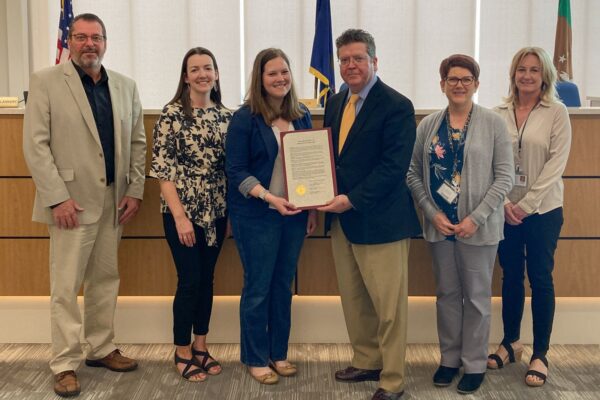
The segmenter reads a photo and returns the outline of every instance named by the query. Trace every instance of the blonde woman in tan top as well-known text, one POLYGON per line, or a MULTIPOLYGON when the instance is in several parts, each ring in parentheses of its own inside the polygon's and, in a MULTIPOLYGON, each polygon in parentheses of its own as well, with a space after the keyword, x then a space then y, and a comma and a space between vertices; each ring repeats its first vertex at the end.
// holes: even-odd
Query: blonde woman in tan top
POLYGON ((541 386, 545 383, 548 371, 548 363, 546 356, 549 346, 555 306, 555 298, 552 274, 554 263, 554 254, 563 221, 563 187, 562 176, 569 154, 571 139, 571 128, 567 109, 559 100, 555 91, 556 71, 549 56, 543 49, 536 47, 527 47, 518 51, 513 59, 510 70, 510 91, 505 103, 495 109, 504 118, 512 136, 515 161, 515 185, 505 201, 505 239, 500 242, 498 251, 500 264, 503 270, 503 283, 502 287, 504 338, 497 351, 488 357, 488 368, 497 369, 508 363, 520 360, 524 346, 519 342, 525 295, 524 284, 525 267, 532 290, 533 352, 525 379, 528 386, 541 386))

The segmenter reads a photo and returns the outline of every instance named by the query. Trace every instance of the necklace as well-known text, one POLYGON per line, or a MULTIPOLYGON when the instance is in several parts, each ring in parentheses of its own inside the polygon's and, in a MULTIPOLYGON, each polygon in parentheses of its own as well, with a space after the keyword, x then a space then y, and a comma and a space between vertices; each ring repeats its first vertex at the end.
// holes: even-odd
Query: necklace
POLYGON ((457 192, 460 192, 460 177, 458 173, 458 154, 460 149, 464 144, 466 140, 466 136, 470 123, 473 110, 472 106, 465 123, 462 129, 455 129, 451 127, 449 109, 446 110, 446 114, 445 116, 447 128, 447 132, 449 145, 454 157, 453 161, 452 184, 457 192), (455 150, 454 145, 456 141, 457 148, 455 150))

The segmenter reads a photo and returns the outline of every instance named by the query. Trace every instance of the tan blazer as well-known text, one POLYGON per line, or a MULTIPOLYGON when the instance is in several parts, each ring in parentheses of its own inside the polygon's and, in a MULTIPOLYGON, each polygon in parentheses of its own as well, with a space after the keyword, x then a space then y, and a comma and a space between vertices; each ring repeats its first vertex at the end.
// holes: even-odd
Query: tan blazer
MULTIPOLYGON (((70 62, 39 71, 31 75, 29 94, 24 120, 23 146, 25 158, 36 186, 36 194, 33 211, 33 221, 54 224, 50 207, 71 198, 85 209, 78 214, 80 224, 95 223, 102 213, 106 181, 103 150, 92 112, 79 75, 72 63, 70 62)), ((142 199, 144 190, 146 145, 142 110, 135 82, 120 74, 107 70, 114 120, 115 152, 115 207, 125 195, 142 199)))

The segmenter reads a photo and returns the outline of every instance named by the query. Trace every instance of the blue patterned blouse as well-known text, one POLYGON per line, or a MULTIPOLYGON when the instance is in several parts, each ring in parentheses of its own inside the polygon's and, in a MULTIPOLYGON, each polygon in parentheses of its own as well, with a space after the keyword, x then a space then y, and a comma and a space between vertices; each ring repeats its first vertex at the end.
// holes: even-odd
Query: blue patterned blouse
MULTIPOLYGON (((460 194, 459 188, 458 194, 452 203, 448 203, 437 191, 445 182, 452 187, 460 188, 460 182, 464 155, 464 145, 466 138, 466 128, 463 135, 462 130, 452 129, 448 130, 447 118, 444 118, 439 128, 437 133, 433 138, 429 148, 430 156, 430 187, 433 199, 436 204, 453 224, 458 224, 459 221, 457 213, 458 201, 460 194)), ((453 235, 448 238, 453 238, 453 235)))

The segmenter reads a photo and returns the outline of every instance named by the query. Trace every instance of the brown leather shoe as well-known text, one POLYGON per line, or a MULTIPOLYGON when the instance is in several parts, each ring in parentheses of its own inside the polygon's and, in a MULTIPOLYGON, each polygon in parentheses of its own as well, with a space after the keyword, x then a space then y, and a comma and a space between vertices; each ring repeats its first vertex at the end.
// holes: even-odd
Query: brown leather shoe
POLYGON ((355 368, 355 367, 350 366, 345 369, 337 371, 335 373, 335 380, 343 382, 352 382, 375 381, 379 381, 380 377, 381 369, 371 370, 355 368))
POLYGON ((54 385, 54 392, 58 395, 62 397, 71 397, 79 395, 81 391, 77 376, 73 370, 69 370, 58 373, 54 377, 55 382, 54 385))
POLYGON ((399 400, 403 395, 404 391, 398 392, 390 392, 385 390, 381 388, 378 388, 374 394, 372 398, 372 400, 399 400))
POLYGON ((101 359, 96 360, 86 359, 85 364, 91 367, 102 367, 117 372, 127 372, 135 370, 138 366, 138 362, 133 359, 126 357, 121 354, 120 350, 116 349, 105 357, 101 359))

